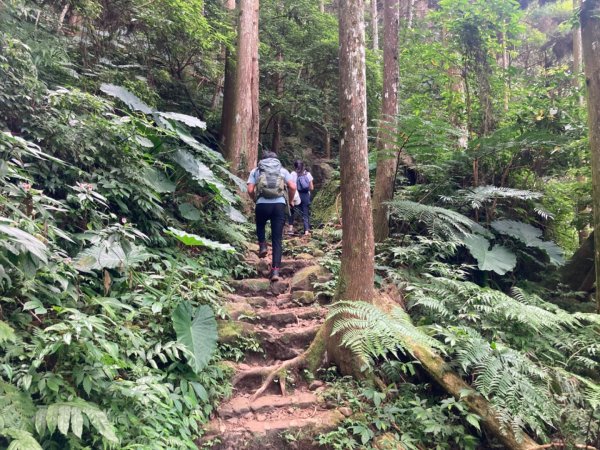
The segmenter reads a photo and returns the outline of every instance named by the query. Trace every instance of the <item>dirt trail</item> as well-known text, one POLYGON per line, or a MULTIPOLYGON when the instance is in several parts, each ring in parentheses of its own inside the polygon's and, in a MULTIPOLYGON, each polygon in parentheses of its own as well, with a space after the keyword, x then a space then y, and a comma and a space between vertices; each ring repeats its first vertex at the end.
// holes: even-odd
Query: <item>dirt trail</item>
MULTIPOLYGON (((325 318, 326 310, 319 302, 313 287, 314 283, 326 281, 331 278, 327 271, 319 265, 319 260, 305 253, 291 259, 284 259, 281 270, 282 280, 272 283, 268 279, 270 257, 259 260, 255 253, 249 253, 246 260, 255 265, 259 278, 246 279, 232 282, 235 292, 228 297, 228 306, 233 322, 223 325, 220 333, 222 341, 234 340, 240 336, 254 336, 261 344, 264 354, 249 353, 243 362, 236 365, 236 373, 245 372, 256 368, 269 366, 296 357, 308 347, 325 318)), ((214 442, 213 449, 233 450, 268 449, 318 449, 313 439, 317 433, 335 428, 344 417, 333 404, 324 402, 322 394, 326 387, 322 381, 307 381, 298 373, 283 373, 285 384, 276 379, 261 396, 253 400, 252 396, 263 382, 262 376, 248 377, 234 387, 233 395, 219 407, 216 417, 208 424, 207 433, 200 443, 214 442)))

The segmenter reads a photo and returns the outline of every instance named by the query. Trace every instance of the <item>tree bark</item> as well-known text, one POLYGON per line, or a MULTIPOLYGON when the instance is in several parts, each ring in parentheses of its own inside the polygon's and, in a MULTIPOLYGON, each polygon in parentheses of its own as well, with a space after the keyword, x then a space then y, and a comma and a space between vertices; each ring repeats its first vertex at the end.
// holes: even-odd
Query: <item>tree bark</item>
POLYGON ((325 13, 325 5, 324 0, 319 0, 319 9, 320 13, 325 13))
POLYGON ((375 188, 373 198, 373 207, 374 237, 376 242, 382 242, 389 236, 388 205, 384 204, 393 199, 394 184, 398 158, 395 149, 395 125, 398 112, 398 86, 399 76, 398 53, 398 45, 400 6, 399 0, 384 0, 383 13, 384 28, 383 53, 384 64, 383 79, 383 91, 382 112, 380 122, 379 135, 377 141, 378 152, 377 157, 377 166, 375 188))
POLYGON ((374 269, 374 247, 368 162, 366 79, 365 56, 364 9, 363 0, 340 0, 340 23, 339 27, 340 55, 340 87, 339 91, 341 134, 340 149, 343 240, 339 297, 348 300, 359 300, 369 301, 373 295, 374 269))
MULTIPOLYGON (((235 100, 235 56, 228 47, 225 51, 225 63, 223 89, 223 99, 220 129, 220 144, 227 159, 229 159, 227 152, 228 148, 228 140, 231 136, 231 130, 233 118, 233 111, 235 100)), ((225 7, 232 15, 235 8, 235 0, 225 0, 225 7)))
POLYGON ((374 52, 379 50, 379 27, 378 20, 379 22, 378 13, 378 7, 377 0, 371 0, 371 14, 372 36, 372 44, 374 52))
MULTIPOLYGON (((580 19, 581 23, 583 56, 587 93, 589 137, 592 163, 593 209, 594 249, 595 272, 596 286, 600 286, 600 105, 600 47, 598 43, 600 39, 600 0, 585 0, 582 4, 580 19)), ((596 299, 598 311, 600 312, 600 289, 596 288, 596 299)))
POLYGON ((233 116, 229 134, 225 139, 226 152, 225 153, 233 171, 238 174, 243 174, 256 165, 258 149, 258 0, 239 0, 239 19, 237 51, 237 59, 234 84, 234 99, 233 116))
MULTIPOLYGON (((273 130, 271 150, 276 153, 278 153, 281 145, 281 115, 277 110, 273 119, 273 130)), ((275 75, 275 87, 276 95, 279 101, 283 97, 284 89, 284 82, 283 75, 281 71, 277 71, 275 75)), ((283 55, 281 51, 278 51, 277 56, 277 61, 281 63, 283 60, 283 55)))
MULTIPOLYGON (((582 31, 580 26, 576 26, 573 30, 573 86, 577 88, 581 88, 580 83, 580 77, 582 70, 583 63, 582 46, 582 31)), ((581 7, 581 0, 573 0, 573 9, 576 10, 581 7)), ((584 102, 583 94, 579 93, 578 100, 580 106, 583 106, 584 102)))
POLYGON ((253 0, 252 45, 252 77, 250 85, 251 89, 252 118, 251 139, 251 151, 248 155, 247 165, 246 170, 252 169, 257 164, 259 139, 260 133, 260 120, 259 97, 259 4, 260 0, 253 0))

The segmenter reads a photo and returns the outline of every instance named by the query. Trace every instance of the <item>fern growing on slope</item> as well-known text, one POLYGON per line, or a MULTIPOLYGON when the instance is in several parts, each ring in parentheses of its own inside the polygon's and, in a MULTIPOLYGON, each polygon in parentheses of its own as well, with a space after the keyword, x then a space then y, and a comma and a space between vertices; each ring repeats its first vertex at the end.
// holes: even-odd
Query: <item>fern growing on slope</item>
POLYGON ((399 352, 403 354, 409 352, 406 343, 410 341, 431 347, 443 348, 440 342, 430 337, 413 324, 407 313, 401 307, 394 307, 389 313, 385 313, 376 306, 365 302, 339 301, 331 307, 328 318, 333 320, 332 335, 341 334, 342 344, 352 350, 357 357, 371 365, 376 358, 386 358, 390 353, 397 357, 399 352))

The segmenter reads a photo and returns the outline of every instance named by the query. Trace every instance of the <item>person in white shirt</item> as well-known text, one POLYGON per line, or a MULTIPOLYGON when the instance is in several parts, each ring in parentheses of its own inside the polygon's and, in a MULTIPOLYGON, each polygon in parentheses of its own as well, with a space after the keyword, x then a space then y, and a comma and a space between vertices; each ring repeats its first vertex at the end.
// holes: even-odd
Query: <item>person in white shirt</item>
POLYGON ((295 206, 295 202, 289 219, 288 234, 293 234, 295 213, 299 213, 302 215, 304 230, 304 235, 308 236, 310 233, 310 215, 311 193, 314 189, 313 177, 311 173, 305 169, 304 163, 300 160, 296 160, 294 164, 294 171, 291 172, 291 179, 296 185, 298 194, 300 198, 300 204, 295 206))

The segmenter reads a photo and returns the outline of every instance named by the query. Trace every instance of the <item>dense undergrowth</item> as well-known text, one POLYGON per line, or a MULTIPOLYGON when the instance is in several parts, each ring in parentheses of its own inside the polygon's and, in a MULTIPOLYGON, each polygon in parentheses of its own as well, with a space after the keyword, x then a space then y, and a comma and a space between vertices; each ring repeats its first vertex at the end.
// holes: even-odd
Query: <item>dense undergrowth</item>
POLYGON ((229 289, 225 280, 246 270, 236 254, 245 239, 243 216, 236 208, 235 184, 240 181, 228 172, 222 156, 193 137, 206 127, 197 117, 155 109, 164 104, 159 93, 110 63, 82 66, 74 41, 51 32, 56 16, 36 15, 41 10, 17 4, 2 7, 0 42, 0 386, 0 447, 13 449, 142 448, 195 448, 194 441, 218 400, 229 392, 229 370, 218 362, 220 351, 232 353, 232 348, 216 349, 216 317, 225 315, 219 298, 229 289), (135 90, 153 105, 147 104, 114 80, 135 90))

